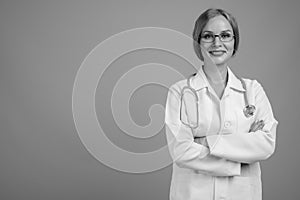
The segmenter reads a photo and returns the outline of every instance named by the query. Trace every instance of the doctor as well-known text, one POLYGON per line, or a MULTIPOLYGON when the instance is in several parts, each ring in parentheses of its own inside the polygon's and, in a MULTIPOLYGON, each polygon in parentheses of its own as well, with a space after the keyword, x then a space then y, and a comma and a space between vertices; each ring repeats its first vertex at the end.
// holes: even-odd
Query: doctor
POLYGON ((198 104, 192 101, 193 98, 186 99, 182 98, 182 89, 187 86, 187 80, 180 81, 170 87, 167 99, 165 118, 167 138, 170 154, 174 160, 170 190, 170 200, 262 200, 261 170, 259 161, 268 159, 274 152, 275 146, 277 121, 273 115, 270 103, 261 85, 255 80, 243 79, 243 82, 231 71, 227 63, 236 54, 239 43, 239 34, 237 22, 232 15, 221 9, 207 9, 196 21, 193 35, 195 52, 204 63, 195 76, 190 77, 190 86, 194 89, 198 99, 198 104), (243 112, 245 105, 245 94, 247 94, 247 100, 256 107, 254 114, 247 116, 243 112), (189 112, 196 109, 190 109, 193 105, 197 106, 197 127, 186 125, 193 120, 193 114, 189 112))

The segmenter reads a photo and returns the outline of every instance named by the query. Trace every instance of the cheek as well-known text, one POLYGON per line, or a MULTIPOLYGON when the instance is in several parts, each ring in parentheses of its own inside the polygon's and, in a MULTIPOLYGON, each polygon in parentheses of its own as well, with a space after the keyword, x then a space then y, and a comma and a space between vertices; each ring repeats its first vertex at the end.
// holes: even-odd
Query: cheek
POLYGON ((233 51, 234 47, 234 42, 228 44, 224 44, 224 45, 227 49, 229 51, 233 51))
POLYGON ((234 44, 229 44, 231 45, 225 45, 226 48, 229 54, 232 56, 234 49, 234 44))
POLYGON ((204 49, 209 50, 209 49, 211 46, 211 44, 207 43, 202 43, 201 45, 204 49))

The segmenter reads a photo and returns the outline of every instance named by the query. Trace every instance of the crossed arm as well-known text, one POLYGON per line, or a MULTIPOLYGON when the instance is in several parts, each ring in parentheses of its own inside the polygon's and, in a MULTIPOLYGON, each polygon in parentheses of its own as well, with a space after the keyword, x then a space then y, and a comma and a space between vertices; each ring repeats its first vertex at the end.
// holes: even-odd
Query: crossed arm
POLYGON ((224 158, 233 161, 244 163, 251 163, 269 158, 273 154, 275 149, 275 145, 276 123, 272 122, 273 124, 270 130, 263 130, 264 124, 263 120, 252 123, 252 127, 249 131, 249 133, 238 133, 218 135, 214 135, 208 136, 204 138, 196 138, 193 142, 200 143, 209 148, 210 154, 215 156, 224 158))
POLYGON ((263 121, 253 123, 248 133, 231 133, 220 135, 213 135, 198 139, 194 139, 191 129, 180 122, 180 97, 179 88, 173 87, 169 90, 166 108, 166 132, 170 153, 174 161, 178 166, 188 168, 216 176, 229 176, 240 175, 241 163, 250 163, 266 159, 274 152, 275 145, 277 121, 273 117, 271 107, 267 98, 262 88, 258 88, 257 97, 257 117, 263 121))

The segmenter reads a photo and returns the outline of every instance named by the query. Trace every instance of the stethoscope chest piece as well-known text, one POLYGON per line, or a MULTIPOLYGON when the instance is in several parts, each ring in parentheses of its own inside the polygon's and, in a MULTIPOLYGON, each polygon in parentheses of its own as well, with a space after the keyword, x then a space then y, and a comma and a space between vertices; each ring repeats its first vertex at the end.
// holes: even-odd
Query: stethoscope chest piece
POLYGON ((243 110, 245 116, 248 118, 254 115, 254 113, 256 109, 254 105, 247 105, 243 110))

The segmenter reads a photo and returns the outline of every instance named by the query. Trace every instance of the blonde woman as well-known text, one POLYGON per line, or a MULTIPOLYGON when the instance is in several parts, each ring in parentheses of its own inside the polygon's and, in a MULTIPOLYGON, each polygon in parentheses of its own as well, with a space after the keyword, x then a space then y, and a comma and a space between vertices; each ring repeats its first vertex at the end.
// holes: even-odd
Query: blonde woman
POLYGON ((228 62, 237 52, 240 38, 237 22, 231 14, 221 9, 209 9, 200 15, 195 24, 193 35, 195 52, 204 63, 196 74, 185 80, 179 81, 170 87, 166 104, 166 113, 165 118, 167 139, 171 156, 174 159, 170 192, 170 200, 262 200, 261 170, 259 161, 268 159, 274 153, 275 145, 277 122, 273 115, 271 106, 262 86, 255 80, 238 78, 230 69, 228 62))

